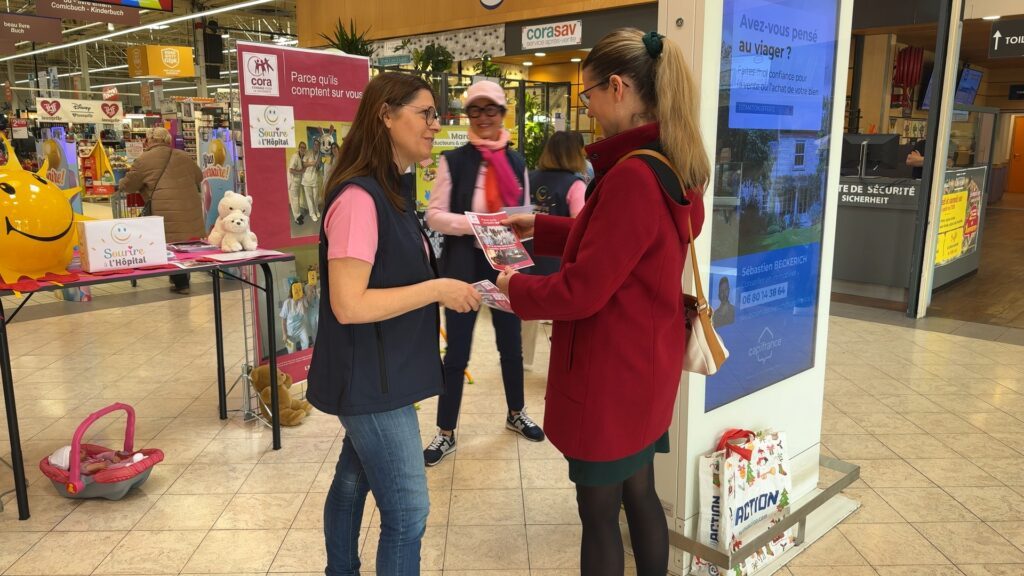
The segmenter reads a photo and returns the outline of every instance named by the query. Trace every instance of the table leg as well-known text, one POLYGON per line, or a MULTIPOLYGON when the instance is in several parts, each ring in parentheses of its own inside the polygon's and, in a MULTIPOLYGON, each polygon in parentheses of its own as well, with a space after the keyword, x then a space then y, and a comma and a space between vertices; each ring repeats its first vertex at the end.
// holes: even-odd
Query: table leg
POLYGON ((265 281, 265 287, 268 348, 270 378, 273 449, 278 451, 281 447, 280 401, 278 392, 277 373, 277 349, 275 319, 274 289, 272 271, 269 263, 261 263, 265 281))
POLYGON ((213 270, 213 298, 215 329, 215 337, 217 364, 218 397, 219 405, 219 416, 221 420, 227 419, 227 408, 225 366, 224 355, 223 328, 220 270, 213 270))
POLYGON ((27 486, 24 468, 24 462, 20 439, 20 435, 14 393, 13 371, 12 371, 8 336, 6 326, 6 316, 1 302, 0 305, 0 371, 8 425, 9 440, 11 448, 11 462, 15 485, 16 498, 20 520, 26 520, 30 517, 27 486))

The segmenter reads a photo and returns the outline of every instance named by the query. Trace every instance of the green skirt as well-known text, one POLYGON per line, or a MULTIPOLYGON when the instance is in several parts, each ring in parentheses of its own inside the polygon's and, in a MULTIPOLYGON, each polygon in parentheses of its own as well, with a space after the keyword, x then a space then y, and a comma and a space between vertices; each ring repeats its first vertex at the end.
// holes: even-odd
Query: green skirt
POLYGON ((652 462, 656 453, 666 453, 670 452, 669 434, 667 430, 658 440, 636 453, 618 460, 606 462, 594 462, 575 459, 567 457, 569 465, 569 477, 574 484, 585 486, 601 486, 621 483, 652 462))

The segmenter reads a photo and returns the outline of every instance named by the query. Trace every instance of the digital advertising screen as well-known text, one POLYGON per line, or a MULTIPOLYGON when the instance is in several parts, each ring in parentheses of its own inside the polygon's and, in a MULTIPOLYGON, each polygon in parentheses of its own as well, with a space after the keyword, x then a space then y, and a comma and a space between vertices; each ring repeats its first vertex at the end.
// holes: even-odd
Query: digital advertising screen
POLYGON ((708 412, 811 368, 814 362, 823 225, 829 157, 839 0, 725 0, 712 236, 710 295, 715 325, 731 354, 720 373, 707 379, 705 408, 708 412))
POLYGON ((93 3, 106 4, 143 9, 169 12, 173 12, 173 0, 84 0, 93 3))

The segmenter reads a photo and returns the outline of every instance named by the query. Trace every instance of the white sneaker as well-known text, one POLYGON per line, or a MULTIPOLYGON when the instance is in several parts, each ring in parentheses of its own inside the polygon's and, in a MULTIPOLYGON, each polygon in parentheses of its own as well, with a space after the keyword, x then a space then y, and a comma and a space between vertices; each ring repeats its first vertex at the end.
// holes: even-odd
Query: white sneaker
POLYGON ((448 455, 456 450, 456 441, 454 431, 450 437, 439 432, 438 433, 424 451, 424 459, 426 467, 431 467, 436 465, 448 455))

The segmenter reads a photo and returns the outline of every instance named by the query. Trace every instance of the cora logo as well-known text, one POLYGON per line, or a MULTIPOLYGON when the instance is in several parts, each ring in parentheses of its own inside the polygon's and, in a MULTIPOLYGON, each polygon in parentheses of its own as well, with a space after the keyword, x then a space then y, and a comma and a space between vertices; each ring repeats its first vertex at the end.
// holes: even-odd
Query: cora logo
POLYGON ((488 10, 492 10, 498 8, 503 2, 503 0, 480 0, 481 5, 488 10))
POLYGON ((279 97, 279 83, 277 55, 261 53, 249 53, 245 55, 244 66, 247 76, 244 85, 246 95, 279 97))

